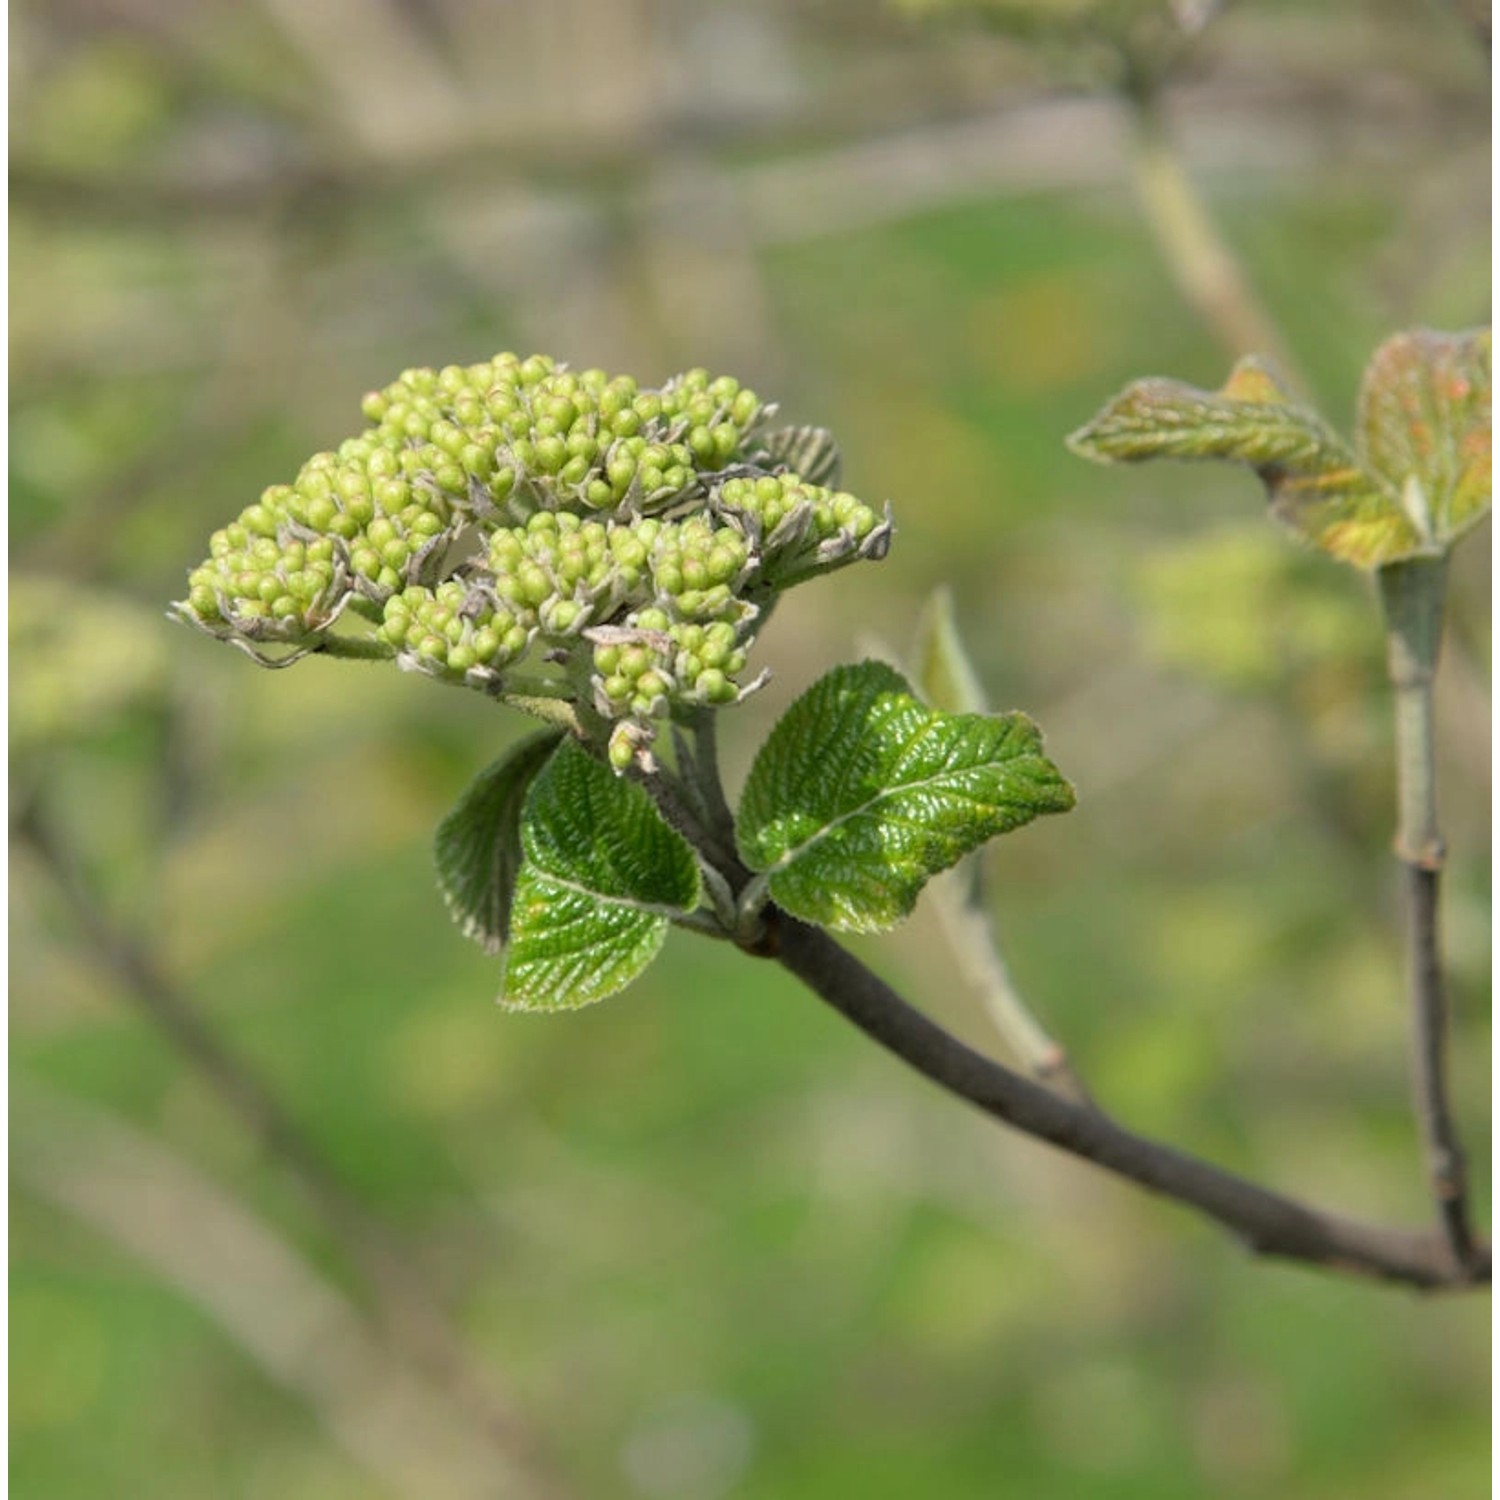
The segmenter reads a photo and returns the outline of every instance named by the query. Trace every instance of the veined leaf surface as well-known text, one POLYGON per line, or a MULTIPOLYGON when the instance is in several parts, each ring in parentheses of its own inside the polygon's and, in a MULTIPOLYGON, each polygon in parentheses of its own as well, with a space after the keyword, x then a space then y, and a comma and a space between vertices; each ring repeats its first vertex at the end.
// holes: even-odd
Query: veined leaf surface
POLYGON ((518 1009, 551 1010, 583 1006, 618 991, 643 971, 659 951, 671 919, 693 910, 699 903, 700 881, 695 858, 687 842, 662 819, 641 787, 621 778, 570 739, 564 740, 533 784, 524 806, 521 823, 522 859, 511 914, 502 1002, 518 1009))
POLYGON ((740 853, 776 902, 794 915, 831 928, 855 931, 886 930, 909 912, 926 881, 990 838, 1073 804, 1073 789, 1043 752, 1041 733, 1025 715, 950 714, 925 708, 898 672, 879 662, 834 668, 791 706, 760 750, 749 776, 736 823, 740 853))

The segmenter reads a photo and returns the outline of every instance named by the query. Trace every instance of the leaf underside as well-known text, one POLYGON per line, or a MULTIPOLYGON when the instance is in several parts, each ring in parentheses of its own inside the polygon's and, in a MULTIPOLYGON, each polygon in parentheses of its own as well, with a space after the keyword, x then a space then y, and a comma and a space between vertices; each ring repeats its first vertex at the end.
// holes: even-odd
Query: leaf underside
POLYGON ((926 881, 990 838, 1073 804, 1073 790, 1045 755, 1037 726, 1019 712, 993 717, 932 711, 916 700, 903 676, 880 662, 835 668, 792 705, 761 748, 748 779, 736 823, 740 851, 748 867, 764 875, 771 897, 792 915, 832 928, 853 931, 885 931, 909 912, 926 881))
POLYGON ((695 909, 701 888, 695 857, 685 840, 665 824, 644 791, 590 756, 574 740, 565 739, 532 784, 521 817, 522 860, 510 916, 502 1003, 518 1010, 552 1010, 585 1006, 621 989, 644 970, 659 951, 671 919, 695 909))

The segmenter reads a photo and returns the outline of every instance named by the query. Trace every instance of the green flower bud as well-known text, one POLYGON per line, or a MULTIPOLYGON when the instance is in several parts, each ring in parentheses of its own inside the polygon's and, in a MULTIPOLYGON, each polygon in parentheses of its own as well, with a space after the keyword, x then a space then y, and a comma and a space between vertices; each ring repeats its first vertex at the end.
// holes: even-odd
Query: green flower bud
POLYGON ((624 773, 634 761, 636 753, 636 746, 628 736, 622 733, 626 727, 623 723, 613 731, 608 744, 607 753, 610 765, 618 772, 624 773))

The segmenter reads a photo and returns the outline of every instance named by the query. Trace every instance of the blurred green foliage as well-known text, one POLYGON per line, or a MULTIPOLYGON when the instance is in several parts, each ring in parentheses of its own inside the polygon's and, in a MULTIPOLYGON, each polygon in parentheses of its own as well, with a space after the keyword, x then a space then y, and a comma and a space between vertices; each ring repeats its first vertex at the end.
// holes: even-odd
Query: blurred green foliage
MULTIPOLYGON (((466 782, 527 726, 472 696, 334 661, 269 674, 158 618, 211 526, 340 430, 349 400, 397 367, 520 346, 659 375, 693 362, 733 368, 840 437, 850 489, 896 506, 892 557, 784 604, 762 645, 778 679, 724 724, 734 785, 779 708, 874 629, 901 646, 929 589, 947 580, 991 702, 1035 715, 1080 804, 994 850, 992 891, 1018 979, 1100 1097, 1128 1121, 1309 1196, 1414 1222, 1427 1210, 1406 1103, 1404 1014, 1387 847, 1393 781, 1373 603, 1362 584, 1253 529, 1254 483, 1198 470, 1099 473, 1066 454, 1061 439, 1127 379, 1153 369, 1211 382, 1226 355, 1181 306, 1119 175, 1109 113, 1042 100, 1035 59, 957 28, 922 34, 861 4, 428 6, 429 30, 382 4, 325 46, 343 7, 20 5, 13 176, 12 749, 18 802, 41 809, 101 902, 277 1091, 353 1193, 395 1228, 479 1361, 498 1373, 573 1494, 775 1500, 1036 1495, 1396 1500, 1483 1493, 1488 1343, 1477 1301, 1427 1301, 1250 1260, 1177 1213, 997 1129, 903 1073, 772 969, 676 934, 652 974, 612 1004, 545 1021, 496 1009, 494 963, 452 929, 431 877, 430 833, 466 782), (1022 132, 1029 176, 942 176, 958 126, 987 120, 996 153, 1022 132), (889 138, 908 139, 935 184, 905 199, 889 138)), ((1205 39, 1179 104, 1197 175, 1336 421, 1347 416, 1364 356, 1391 327, 1485 320, 1484 60, 1438 6, 1234 6, 1205 39)), ((333 1500, 390 1493, 172 1284, 20 1175, 12 1221, 13 1493, 333 1500)), ((25 842, 12 858, 13 1064, 20 1079, 104 1108, 198 1167, 358 1301, 359 1280, 286 1175, 137 1007, 25 842)), ((1479 1183, 1488 1182, 1488 547, 1458 554, 1441 704, 1456 1091, 1479 1183)), ((985 1025, 921 910, 897 936, 861 948, 921 1003, 986 1047, 985 1025)))

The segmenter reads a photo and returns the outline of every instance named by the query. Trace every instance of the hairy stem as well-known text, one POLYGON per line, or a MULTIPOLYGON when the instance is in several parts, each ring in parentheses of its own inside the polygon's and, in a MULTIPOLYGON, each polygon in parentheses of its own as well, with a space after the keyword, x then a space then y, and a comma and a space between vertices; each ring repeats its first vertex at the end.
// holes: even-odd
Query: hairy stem
POLYGON ((1448 1096, 1446 1033, 1447 1017, 1438 929, 1441 870, 1445 854, 1437 812, 1434 719, 1434 681, 1441 640, 1445 593, 1445 560, 1420 558, 1382 568, 1378 575, 1387 628, 1388 668, 1394 696, 1398 795, 1395 850, 1403 875, 1411 1016, 1414 1106, 1425 1150, 1428 1174, 1438 1214, 1454 1258, 1461 1265, 1468 1264, 1476 1253, 1468 1209, 1465 1159, 1448 1096))
POLYGON ((1173 1148, 1126 1130, 1098 1109, 1076 1103, 972 1050, 919 1012, 828 935, 771 908, 764 937, 752 951, 775 959, 863 1032, 933 1082, 1011 1126, 1195 1210, 1227 1228, 1255 1252, 1425 1288, 1469 1286, 1489 1282, 1489 1252, 1479 1250, 1468 1264, 1456 1264, 1445 1240, 1437 1235, 1363 1223, 1298 1202, 1173 1148))
POLYGON ((1161 112, 1156 82, 1137 78, 1124 90, 1131 114, 1130 159, 1136 193, 1156 242, 1183 297, 1204 321, 1234 359, 1254 352, 1269 356, 1292 385, 1306 390, 1306 380, 1277 324, 1256 295, 1241 264, 1190 177, 1161 112))
POLYGON ((329 634, 315 648, 315 653, 346 660, 381 661, 393 659, 396 653, 393 647, 373 637, 329 634))

